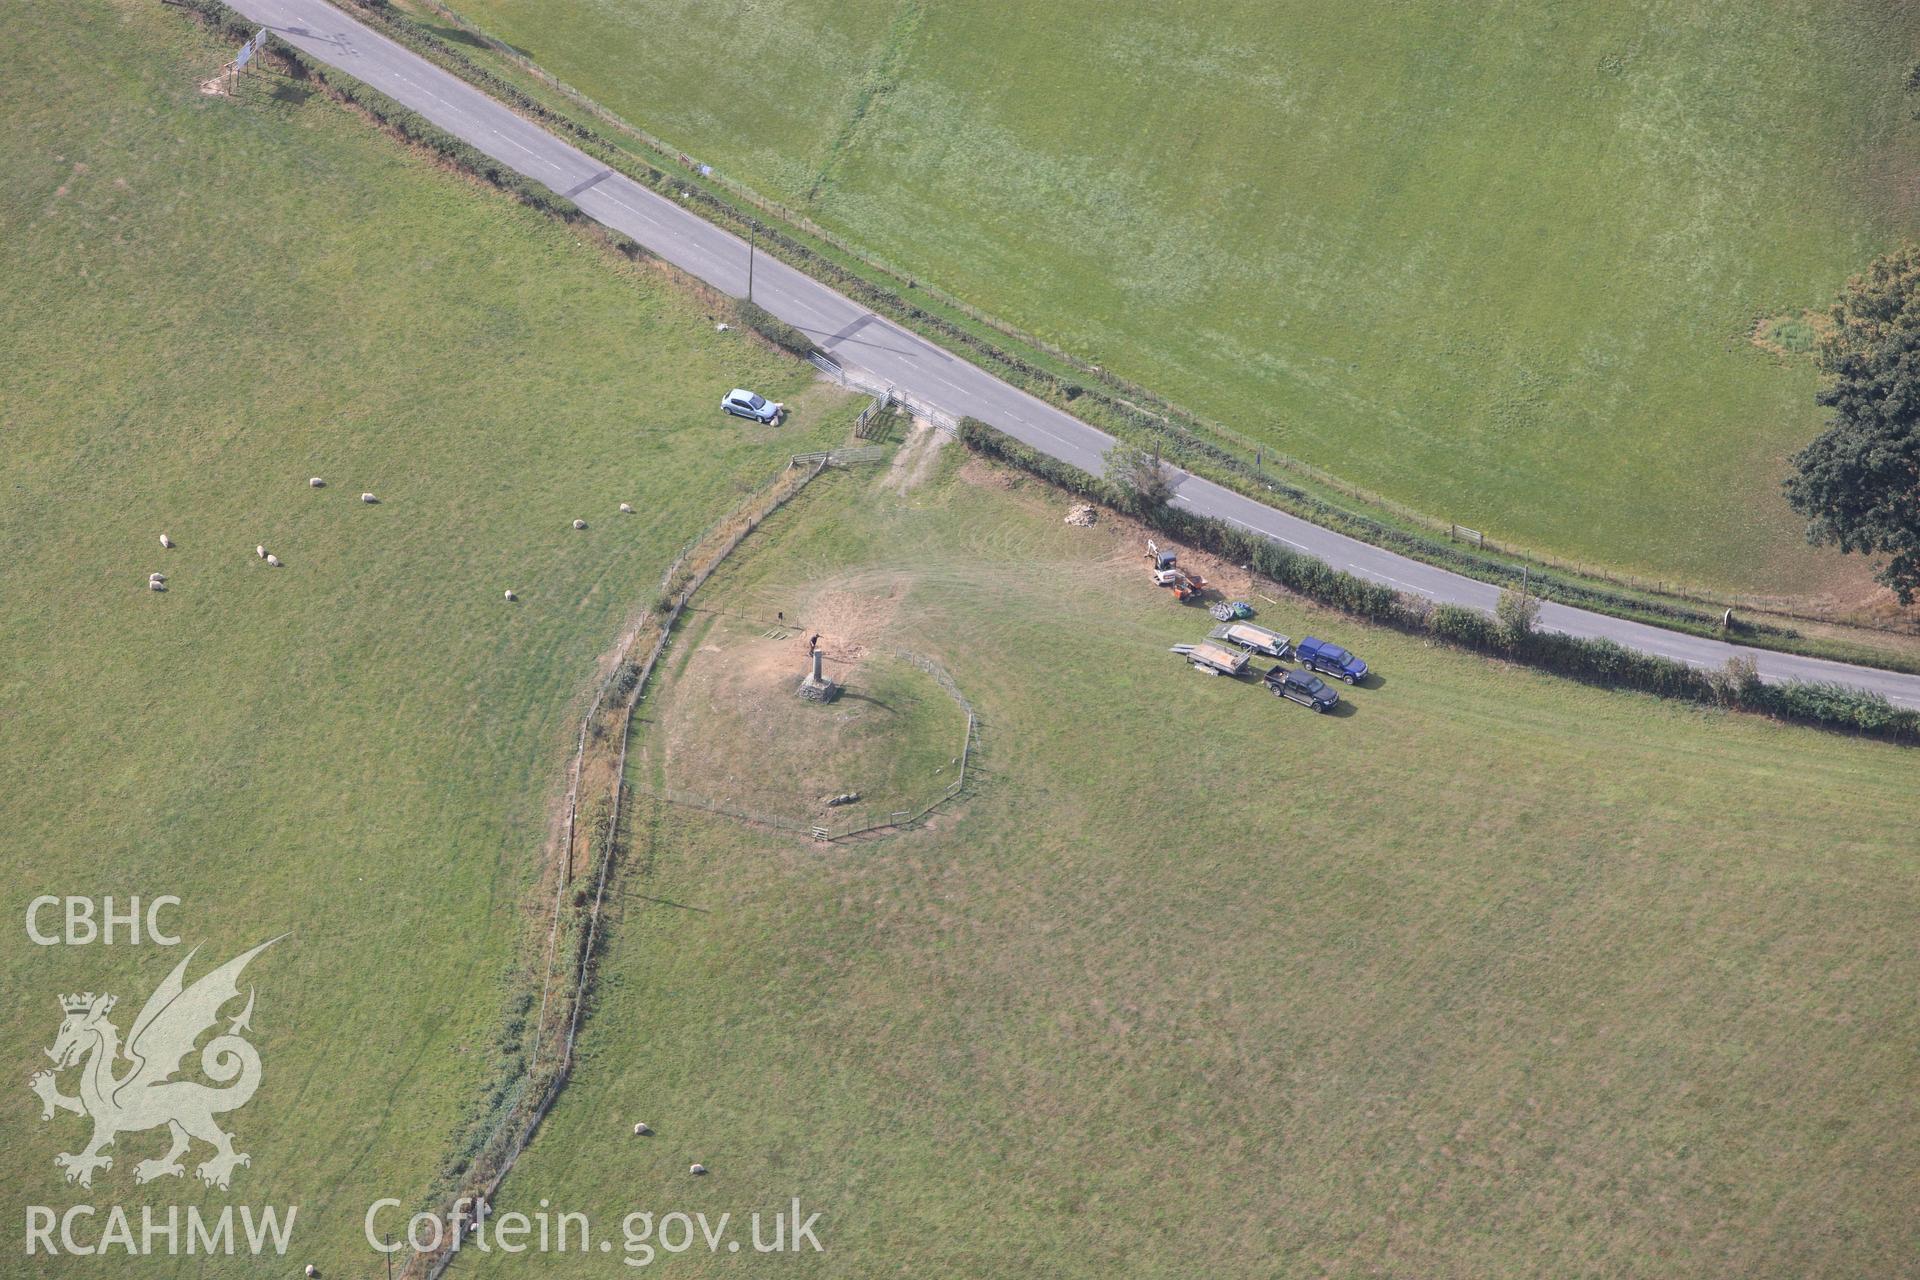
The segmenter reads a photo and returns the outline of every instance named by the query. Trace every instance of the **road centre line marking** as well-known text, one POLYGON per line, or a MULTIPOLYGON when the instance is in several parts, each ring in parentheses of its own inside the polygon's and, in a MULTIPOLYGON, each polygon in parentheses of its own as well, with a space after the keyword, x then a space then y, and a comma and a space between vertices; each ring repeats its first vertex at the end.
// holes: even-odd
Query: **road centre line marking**
POLYGON ((1305 545, 1279 534, 1264 529, 1231 516, 1223 516, 1219 518, 1257 535, 1279 541, 1298 550, 1311 553, 1311 549, 1305 545))

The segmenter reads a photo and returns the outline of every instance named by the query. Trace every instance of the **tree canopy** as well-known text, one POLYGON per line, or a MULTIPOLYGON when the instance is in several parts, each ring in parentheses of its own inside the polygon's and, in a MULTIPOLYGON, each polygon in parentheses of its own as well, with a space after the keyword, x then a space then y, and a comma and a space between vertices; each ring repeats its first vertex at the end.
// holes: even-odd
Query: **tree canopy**
POLYGON ((1175 477, 1157 449, 1150 450, 1118 441, 1105 455, 1105 477, 1130 497, 1131 505, 1136 512, 1149 512, 1167 504, 1174 494, 1175 477))
POLYGON ((1865 273, 1850 280, 1831 310, 1832 329, 1822 340, 1818 356, 1826 379, 1816 399, 1831 412, 1826 430, 1790 460, 1793 470, 1784 483, 1787 500, 1808 522, 1809 542, 1839 546, 1843 552, 1887 556, 1874 575, 1908 605, 1920 587, 1920 246, 1908 245, 1875 261, 1865 273))

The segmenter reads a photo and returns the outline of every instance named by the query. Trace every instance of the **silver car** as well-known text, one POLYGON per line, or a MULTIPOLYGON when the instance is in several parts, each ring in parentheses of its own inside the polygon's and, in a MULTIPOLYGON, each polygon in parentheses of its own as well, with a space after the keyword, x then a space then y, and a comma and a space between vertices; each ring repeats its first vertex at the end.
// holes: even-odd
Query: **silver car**
POLYGON ((776 423, 784 410, 783 404, 770 401, 756 393, 744 389, 736 388, 728 393, 721 405, 724 413, 768 424, 776 423))

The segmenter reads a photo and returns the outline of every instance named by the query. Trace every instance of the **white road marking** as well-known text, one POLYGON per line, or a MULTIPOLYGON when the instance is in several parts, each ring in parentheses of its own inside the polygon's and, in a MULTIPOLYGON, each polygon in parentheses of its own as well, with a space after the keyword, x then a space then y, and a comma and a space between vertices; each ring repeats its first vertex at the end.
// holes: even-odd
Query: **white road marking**
MULTIPOLYGON (((578 165, 598 164, 583 152, 514 113, 479 90, 325 4, 273 3, 268 0, 230 0, 231 6, 265 24, 292 25, 287 16, 309 8, 323 11, 291 43, 322 61, 345 68, 377 89, 401 84, 440 109, 422 112, 444 129, 464 137, 484 131, 509 142, 562 180, 561 191, 578 165), (315 23, 344 28, 328 38, 315 23), (432 86, 415 82, 408 70, 428 76, 432 86), (531 133, 539 151, 520 140, 531 133)), ((939 406, 953 412, 993 413, 995 422, 1020 428, 1025 443, 1049 442, 1053 455, 1069 461, 1097 457, 1111 438, 973 364, 964 362, 883 317, 888 330, 906 336, 910 350, 893 353, 893 369, 910 368, 914 388, 933 382, 956 397, 939 406), (946 377, 942 369, 951 369, 973 388, 946 377), (1058 419, 1059 431, 1044 425, 1058 419)), ((621 175, 643 204, 671 211, 675 220, 663 220, 607 191, 606 197, 654 234, 649 250, 720 288, 738 273, 730 258, 739 242, 722 229, 621 175)), ((1903 706, 1920 706, 1920 690, 1911 676, 1796 655, 1765 652, 1754 655, 1766 679, 1828 680, 1877 688, 1903 706)), ((858 314, 860 309, 811 277, 771 259, 768 272, 783 287, 770 291, 787 315, 858 314)), ((1660 640, 1673 634, 1649 625, 1573 609, 1581 634, 1617 639, 1637 651, 1669 656, 1660 640)), ((1438 569, 1436 579, 1463 605, 1484 596, 1490 584, 1438 569)), ((1223 514, 1220 518, 1299 550, 1331 560, 1329 553, 1223 514)), ((1438 599, 1444 597, 1349 562, 1353 570, 1438 599)), ((1217 505, 1232 492, 1203 481, 1199 491, 1217 505)), ((1355 541, 1328 530, 1322 543, 1336 550, 1355 541)), ((1714 664, 1690 658, 1674 659, 1704 669, 1714 664)), ((1183 493, 1176 498, 1197 510, 1206 509, 1183 493)), ((1742 650, 1705 641, 1731 655, 1742 650)), ((1293 518, 1276 511, 1274 518, 1290 522, 1293 518)))
POLYGON ((1386 574, 1349 562, 1348 568, 1359 575, 1385 582, 1401 589, 1423 595, 1433 594, 1426 589, 1386 574))

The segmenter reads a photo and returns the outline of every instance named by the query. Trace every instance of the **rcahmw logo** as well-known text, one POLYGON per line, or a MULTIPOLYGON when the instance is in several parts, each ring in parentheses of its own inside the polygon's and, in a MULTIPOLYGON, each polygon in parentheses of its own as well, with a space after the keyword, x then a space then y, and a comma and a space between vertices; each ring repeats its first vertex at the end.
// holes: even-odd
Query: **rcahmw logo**
MULTIPOLYGON (((171 1141, 162 1155, 138 1161, 132 1172, 137 1184, 185 1175, 185 1157, 197 1142, 211 1149, 193 1171, 206 1186, 227 1190, 237 1169, 252 1163, 215 1119, 248 1103, 263 1078, 259 1054, 244 1034, 251 1029, 256 993, 249 987, 244 1007, 198 1051, 199 1070, 213 1084, 176 1076, 202 1036, 222 1022, 222 1010, 241 995, 239 980, 248 963, 279 939, 272 939, 240 955, 188 985, 184 979, 193 954, 181 961, 151 994, 129 1027, 124 1043, 112 1015, 117 997, 92 992, 59 997, 63 1018, 53 1045, 45 1051, 55 1067, 33 1074, 29 1087, 41 1099, 43 1121, 66 1111, 93 1121, 92 1137, 79 1152, 62 1152, 53 1158, 68 1183, 91 1188, 96 1172, 113 1170, 114 1158, 104 1153, 121 1135, 165 1128, 171 1141), (61 1092, 58 1074, 78 1068, 74 1095, 61 1092)), ((142 1208, 138 1234, 121 1206, 72 1205, 61 1212, 47 1206, 28 1206, 26 1252, 88 1254, 119 1248, 131 1253, 170 1252, 284 1251, 297 1209, 286 1207, 284 1224, 277 1211, 240 1208, 241 1233, 236 1237, 232 1206, 214 1214, 189 1207, 142 1208), (98 1242, 86 1241, 97 1217, 98 1242)))

